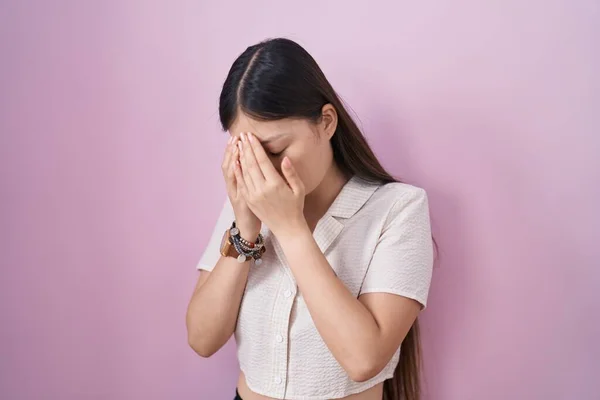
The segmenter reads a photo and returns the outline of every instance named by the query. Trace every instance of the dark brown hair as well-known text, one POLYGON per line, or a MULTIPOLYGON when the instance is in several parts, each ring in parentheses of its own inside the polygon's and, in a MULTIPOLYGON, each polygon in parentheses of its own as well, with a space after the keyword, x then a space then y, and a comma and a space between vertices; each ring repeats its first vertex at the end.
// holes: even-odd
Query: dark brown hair
MULTIPOLYGON (((278 38, 265 41, 247 48, 234 62, 224 83, 220 97, 219 110, 221 123, 224 130, 228 130, 233 123, 239 110, 252 117, 261 120, 277 120, 285 118, 306 118, 316 122, 320 119, 323 105, 330 104, 336 109, 338 116, 338 123, 336 131, 331 140, 335 162, 349 176, 355 175, 371 182, 385 183, 398 182, 381 165, 372 151, 362 133, 347 111, 342 102, 311 55, 299 45, 291 40, 278 38)), ((400 360, 393 378, 386 381, 384 385, 384 400, 420 400, 420 363, 421 358, 418 323, 416 320, 401 345, 400 360)))

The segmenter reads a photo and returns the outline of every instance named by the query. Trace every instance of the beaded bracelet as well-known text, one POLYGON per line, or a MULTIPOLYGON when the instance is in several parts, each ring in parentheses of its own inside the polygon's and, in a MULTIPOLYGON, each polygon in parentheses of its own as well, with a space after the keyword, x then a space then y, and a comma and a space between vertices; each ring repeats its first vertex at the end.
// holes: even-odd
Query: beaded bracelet
POLYGON ((260 265, 262 263, 261 256, 266 250, 264 246, 252 248, 245 247, 241 242, 239 236, 230 236, 230 240, 235 249, 239 255, 237 261, 242 262, 246 261, 250 259, 254 259, 256 265, 260 265))
POLYGON ((267 250, 264 246, 264 239, 260 232, 255 243, 250 242, 241 237, 240 232, 236 225, 235 221, 234 221, 229 231, 230 241, 239 255, 237 260, 242 263, 250 259, 254 259, 256 265, 260 265, 262 262, 262 254, 267 250))

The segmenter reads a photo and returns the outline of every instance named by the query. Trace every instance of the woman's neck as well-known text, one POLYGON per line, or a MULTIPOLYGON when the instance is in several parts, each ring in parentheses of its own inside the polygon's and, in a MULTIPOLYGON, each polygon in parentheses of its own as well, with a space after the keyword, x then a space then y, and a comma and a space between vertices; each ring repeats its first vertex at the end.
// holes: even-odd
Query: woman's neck
POLYGON ((312 232, 319 221, 327 211, 349 179, 339 168, 334 162, 332 166, 328 171, 319 185, 310 193, 305 197, 304 210, 304 215, 312 232))

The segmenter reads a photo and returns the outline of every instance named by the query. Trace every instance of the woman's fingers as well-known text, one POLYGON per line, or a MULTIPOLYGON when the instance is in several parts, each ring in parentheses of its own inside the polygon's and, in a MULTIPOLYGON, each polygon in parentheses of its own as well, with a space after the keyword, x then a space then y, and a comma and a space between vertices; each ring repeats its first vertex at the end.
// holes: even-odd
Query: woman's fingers
POLYGON ((222 171, 224 176, 228 175, 227 174, 227 171, 230 165, 232 157, 232 149, 233 137, 230 137, 227 144, 223 158, 222 165, 222 171))
POLYGON ((226 185, 227 190, 229 194, 235 197, 237 193, 237 188, 235 180, 235 174, 234 169, 236 161, 238 157, 236 141, 238 139, 232 136, 229 140, 227 145, 226 152, 222 166, 223 174, 225 179, 226 185))
POLYGON ((234 162, 234 171, 236 184, 236 188, 237 192, 245 198, 247 199, 248 197, 248 189, 245 182, 245 178, 243 176, 242 166, 241 166, 239 161, 236 160, 236 162, 234 162))
POLYGON ((242 155, 245 162, 245 167, 254 184, 255 188, 262 187, 265 181, 265 176, 261 170, 252 147, 252 143, 250 142, 250 138, 251 134, 247 133, 241 133, 243 149, 242 155))
POLYGON ((249 146, 254 156, 258 167, 262 174, 266 180, 276 180, 281 179, 279 174, 274 167, 271 161, 267 155, 263 147, 257 138, 251 133, 247 134, 249 146))
MULTIPOLYGON (((241 169, 241 176, 243 180, 245 185, 244 185, 247 192, 254 192, 256 186, 250 173, 248 163, 248 157, 244 155, 244 148, 241 142, 242 141, 238 141, 238 150, 240 154, 239 158, 241 169)), ((236 174, 236 179, 240 178, 236 174)))

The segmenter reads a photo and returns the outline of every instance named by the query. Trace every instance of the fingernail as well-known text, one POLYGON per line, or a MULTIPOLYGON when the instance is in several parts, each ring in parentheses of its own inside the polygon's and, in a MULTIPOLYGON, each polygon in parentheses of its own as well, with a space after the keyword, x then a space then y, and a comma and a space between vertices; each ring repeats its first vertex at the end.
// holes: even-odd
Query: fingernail
POLYGON ((250 142, 253 142, 254 141, 254 137, 252 133, 248 133, 248 138, 250 142))
POLYGON ((242 141, 245 142, 246 140, 246 133, 242 132, 241 135, 242 141))
POLYGON ((238 142, 237 145, 238 143, 238 147, 241 152, 242 150, 242 142, 238 142))

